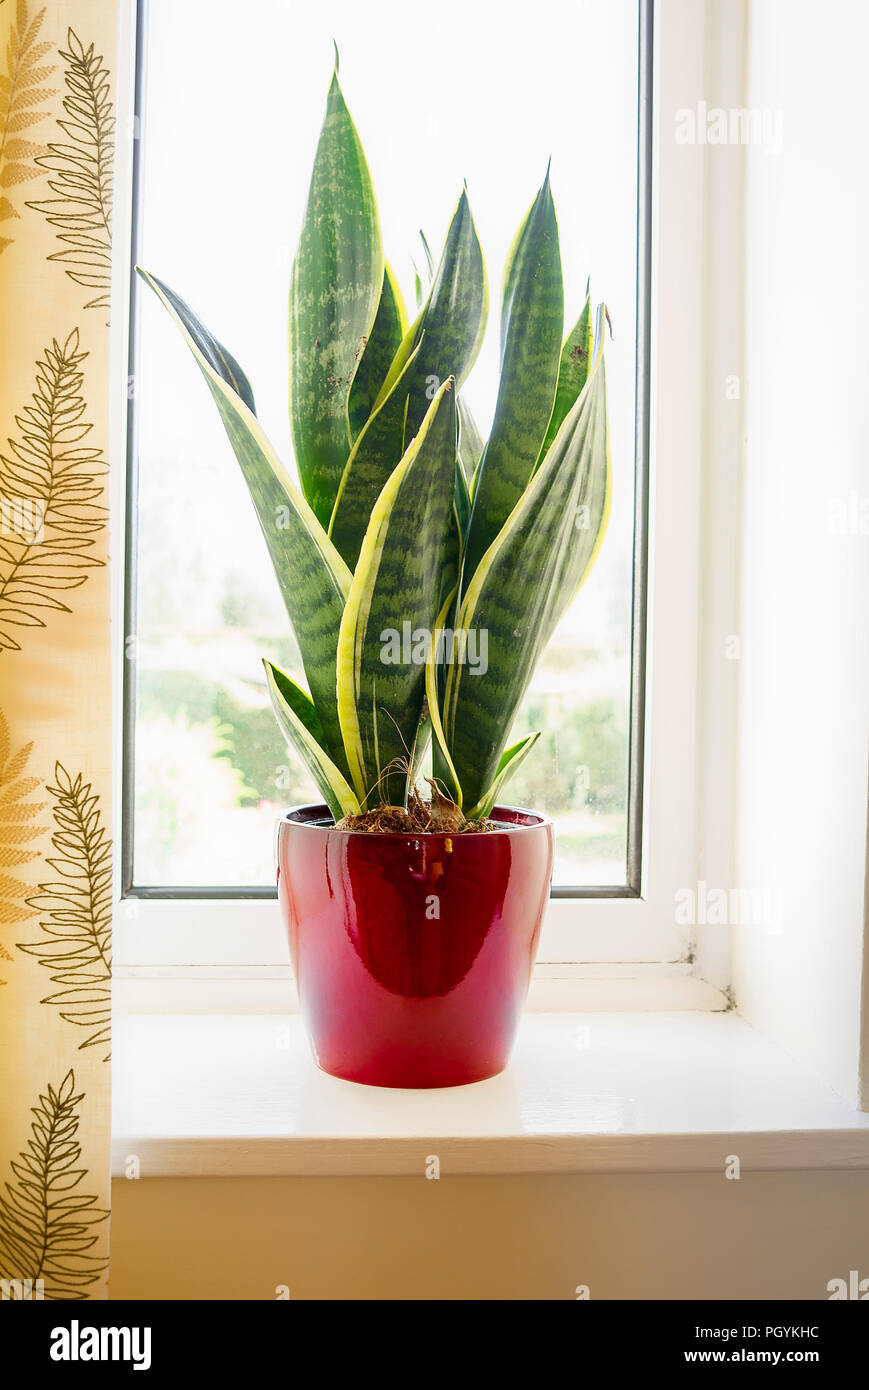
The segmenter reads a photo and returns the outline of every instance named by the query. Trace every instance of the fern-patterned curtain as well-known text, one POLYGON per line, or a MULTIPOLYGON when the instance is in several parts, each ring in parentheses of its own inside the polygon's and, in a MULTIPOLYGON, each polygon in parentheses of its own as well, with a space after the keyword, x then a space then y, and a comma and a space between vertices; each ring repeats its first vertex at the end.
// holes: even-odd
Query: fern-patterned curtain
POLYGON ((0 1218, 0 1296, 80 1299, 104 1296, 107 1280, 109 1184, 109 1052, 112 873, 110 831, 111 718, 108 549, 109 306, 116 49, 122 0, 0 0, 0 723, 0 1218))

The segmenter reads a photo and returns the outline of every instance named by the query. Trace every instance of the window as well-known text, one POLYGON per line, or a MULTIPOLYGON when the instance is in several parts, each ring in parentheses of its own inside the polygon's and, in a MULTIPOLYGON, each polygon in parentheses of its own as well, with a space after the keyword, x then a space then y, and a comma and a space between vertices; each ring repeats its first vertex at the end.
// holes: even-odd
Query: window
MULTIPOLYGON (((447 117, 415 121, 410 107, 441 113, 443 52, 425 17, 381 0, 378 33, 401 35, 387 63, 346 4, 332 4, 322 22, 297 5, 260 2, 256 34, 229 26, 227 3, 151 1, 149 21, 139 11, 151 77, 139 163, 140 258, 179 286, 250 371, 275 442, 289 456, 283 397, 285 287, 322 104, 323 76, 309 55, 340 36, 343 81, 374 168, 389 245, 405 286, 418 220, 435 241, 454 193, 451 145, 459 149, 485 244, 494 295, 504 247, 550 147, 569 289, 580 294, 588 268, 612 309, 616 335, 608 354, 620 524, 605 548, 622 575, 600 568, 578 603, 555 693, 597 694, 581 644, 607 591, 618 645, 627 817, 605 881, 600 837, 563 856, 538 955, 539 998, 567 1000, 569 1008, 721 1009, 727 1001, 850 1098, 858 1095, 859 979, 864 939, 862 834, 866 784, 859 775, 860 672, 854 665, 854 550, 829 526, 812 572, 793 566, 800 526, 782 527, 782 498, 796 515, 817 455, 812 443, 830 414, 829 371, 805 411, 793 413, 784 384, 799 376, 798 349, 781 338, 782 313, 806 317, 789 268, 818 252, 818 225, 793 218, 810 166, 845 189, 853 151, 800 105, 801 40, 782 67, 780 29, 764 11, 734 19, 729 6, 625 0, 541 4, 529 13, 468 0, 447 117), (788 111, 785 149, 770 163, 770 151, 684 139, 685 120, 714 103, 725 110, 788 111), (680 899, 720 888, 783 893, 783 932, 679 918, 680 899), (836 774, 806 791, 793 732, 822 711, 837 736, 836 774), (806 676, 805 631, 827 633, 821 661, 806 676), (799 229, 790 262, 771 264, 783 225, 799 229), (798 601, 782 597, 782 575, 802 575, 798 601), (844 721, 833 697, 844 688, 854 695, 844 721), (805 1030, 806 1013, 820 1008, 824 1026, 805 1030), (614 106, 632 122, 617 141, 614 106), (587 158, 598 180, 581 181, 587 158), (783 453, 782 428, 797 440, 783 453)), ((134 306, 140 346, 131 405, 140 445, 131 454, 130 526, 127 651, 117 642, 117 670, 125 675, 125 874, 114 939, 122 1009, 287 1008, 287 949, 271 884, 268 825, 276 797, 220 808, 203 832, 191 820, 214 810, 213 763, 233 757, 197 736, 232 737, 234 709, 211 694, 203 706, 167 677, 186 672, 260 704, 248 653, 286 636, 245 494, 207 397, 170 324, 146 301, 134 306), (180 751, 174 773, 192 786, 186 828, 171 797, 149 818, 148 785, 170 793, 172 767, 151 771, 145 725, 162 721, 180 751), (231 613, 201 618, 231 546, 237 574, 260 595, 253 618, 231 613), (259 815, 253 862, 242 866, 230 827, 259 815), (224 527, 209 531, 209 505, 224 527)), ((859 491, 860 450, 849 435, 836 455, 839 500, 859 491)), ((473 382, 475 411, 483 417, 492 384, 481 361, 473 382)), ((287 759, 266 722, 268 746, 267 777, 287 759)), ((575 805, 554 805, 563 845, 575 805)), ((851 265, 841 256, 835 266, 846 305, 851 265)), ((561 794, 550 757, 540 795, 561 794)), ((851 381, 854 345, 844 332, 844 353, 851 381)), ((115 564, 116 612, 125 577, 115 564)))
MULTIPOLYGON (((564 897, 639 893, 642 767, 648 282, 646 263, 650 127, 637 87, 647 58, 639 42, 641 9, 635 0, 539 0, 531 26, 524 6, 472 0, 463 8, 461 42, 424 7, 379 0, 375 11, 339 0, 322 7, 262 0, 255 24, 240 24, 231 0, 150 0, 142 26, 137 259, 177 289, 242 363, 255 388, 262 423, 284 458, 293 460, 286 411, 286 307, 288 279, 337 37, 344 90, 373 170, 386 247, 410 305, 421 226, 435 249, 465 178, 491 277, 492 304, 486 342, 465 390, 482 427, 491 421, 497 376, 500 276, 508 245, 551 156, 565 276, 565 329, 577 318, 590 273, 593 296, 606 298, 615 329, 607 360, 615 479, 612 520, 598 566, 553 639, 524 702, 516 731, 542 728, 541 745, 510 786, 509 800, 549 811, 559 829, 555 892, 564 897)), ((272 893, 271 826, 284 806, 320 798, 275 728, 260 673, 261 653, 293 670, 294 646, 249 499, 210 399, 172 324, 133 286, 135 355, 131 406, 127 634, 124 877, 126 891, 144 896, 265 896, 272 893)))

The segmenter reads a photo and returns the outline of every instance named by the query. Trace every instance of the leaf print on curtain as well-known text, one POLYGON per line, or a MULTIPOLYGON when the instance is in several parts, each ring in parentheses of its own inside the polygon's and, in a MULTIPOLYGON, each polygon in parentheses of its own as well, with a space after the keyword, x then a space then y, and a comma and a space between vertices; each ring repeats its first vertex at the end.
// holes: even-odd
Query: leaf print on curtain
POLYGON ((112 221, 114 118, 108 72, 91 42, 87 49, 73 30, 68 30, 67 49, 60 53, 66 64, 65 81, 67 92, 63 105, 67 118, 57 121, 67 140, 53 143, 35 162, 53 175, 48 182, 55 197, 27 204, 43 212, 64 246, 48 258, 63 264, 70 279, 96 294, 85 302, 84 308, 108 308, 110 300, 112 221))
POLYGON ((98 1240, 91 1227, 107 1220, 109 1212, 98 1207, 96 1195, 80 1192, 89 1174, 81 1165, 82 1149, 78 1139, 79 1120, 78 1109, 85 1095, 75 1093, 75 1075, 71 1069, 56 1090, 49 1084, 32 1109, 33 1118, 29 1140, 10 1165, 11 1175, 0 1192, 0 1278, 7 1280, 43 1281, 43 1295, 46 1300, 86 1300, 89 1286, 99 1279, 106 1266, 105 1258, 93 1252, 98 1240))
POLYGON ((69 613, 71 608, 58 597, 59 592, 78 588, 86 582, 89 569, 104 566, 104 560, 92 554, 96 535, 106 526, 107 510, 101 499, 104 489, 101 479, 106 471, 101 449, 86 441, 93 428, 85 419, 86 404, 81 392, 83 381, 82 363, 88 354, 80 349, 80 335, 76 328, 62 344, 55 339, 37 363, 36 384, 30 403, 15 418, 18 434, 8 439, 6 453, 0 453, 0 489, 7 523, 0 538, 0 651, 20 651, 25 628, 44 627, 51 613, 69 613))
MULTIPOLYGON (((39 850, 33 845, 45 832, 45 826, 39 823, 47 802, 32 800, 32 794, 40 784, 38 777, 25 776, 33 745, 28 743, 12 754, 10 734, 5 716, 0 709, 0 931, 37 915, 37 908, 27 904, 26 897, 32 890, 14 871, 39 858, 39 850)), ((14 957, 0 934, 0 960, 10 962, 14 957)), ((5 978, 0 978, 0 984, 6 984, 5 978)))
MULTIPOLYGON (((0 209, 0 223, 21 217, 12 200, 12 190, 21 184, 37 178, 41 172, 34 161, 49 154, 49 148, 30 139, 30 132, 48 117, 49 112, 40 108, 55 94, 55 90, 44 85, 56 70, 56 64, 44 61, 52 50, 51 42, 37 41, 46 13, 43 7, 30 18, 26 0, 17 0, 15 17, 5 49, 5 69, 0 78, 0 209)), ((0 236, 0 254, 12 242, 13 236, 0 236)))
POLYGON ((51 840, 53 853, 44 860, 58 876, 52 881, 40 883, 37 893, 27 899, 29 909, 43 914, 40 924, 44 939, 19 944, 19 949, 38 958, 41 965, 52 971, 51 982, 62 987, 40 1001, 57 1007, 63 1020, 87 1030, 79 1049, 109 1044, 111 1021, 111 843, 102 824, 98 798, 80 773, 73 779, 59 762, 55 770, 55 783, 46 789, 55 798, 54 817, 56 828, 51 840))

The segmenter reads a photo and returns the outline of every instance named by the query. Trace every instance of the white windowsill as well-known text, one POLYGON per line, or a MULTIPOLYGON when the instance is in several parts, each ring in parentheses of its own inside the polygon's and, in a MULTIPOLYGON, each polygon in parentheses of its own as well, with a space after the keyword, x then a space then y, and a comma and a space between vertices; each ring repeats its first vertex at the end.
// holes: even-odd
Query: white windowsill
MULTIPOLYGON (((290 967, 234 966, 123 967, 115 970, 112 993, 115 1019, 133 1014, 298 1014, 298 996, 290 967)), ((637 1012, 726 1011, 729 1006, 726 996, 713 986, 690 975, 688 964, 547 964, 538 962, 534 969, 525 1008, 534 1012, 637 1012)))
POLYGON ((113 1172, 121 1178, 135 1156, 141 1178, 172 1176, 329 1176, 422 1174, 430 1154, 439 1157, 441 1175, 477 1174, 724 1170, 729 1155, 737 1155, 743 1172, 760 1169, 869 1168, 869 1114, 854 1111, 821 1084, 809 1079, 787 1053, 758 1034, 734 1013, 680 1012, 526 1012, 512 1062, 503 1075, 475 1085, 436 1091, 396 1091, 358 1086, 324 1075, 313 1064, 298 1014, 128 1014, 117 1019, 114 1058, 113 1172))

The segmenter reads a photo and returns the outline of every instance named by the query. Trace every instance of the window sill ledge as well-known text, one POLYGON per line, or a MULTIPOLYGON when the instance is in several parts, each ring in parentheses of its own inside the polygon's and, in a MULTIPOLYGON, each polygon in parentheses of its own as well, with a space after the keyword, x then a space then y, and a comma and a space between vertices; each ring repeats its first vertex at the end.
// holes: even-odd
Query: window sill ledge
POLYGON ((318 1071, 311 1059, 299 1016, 286 1014, 197 1014, 129 1015, 117 1020, 114 1059, 113 1173, 119 1177, 420 1175, 430 1155, 438 1155, 441 1175, 667 1171, 724 1171, 730 1155, 739 1157, 741 1171, 869 1167, 869 1115, 852 1109, 733 1013, 527 1012, 512 1060, 503 1075, 471 1086, 426 1092, 381 1090, 345 1083, 318 1071))

